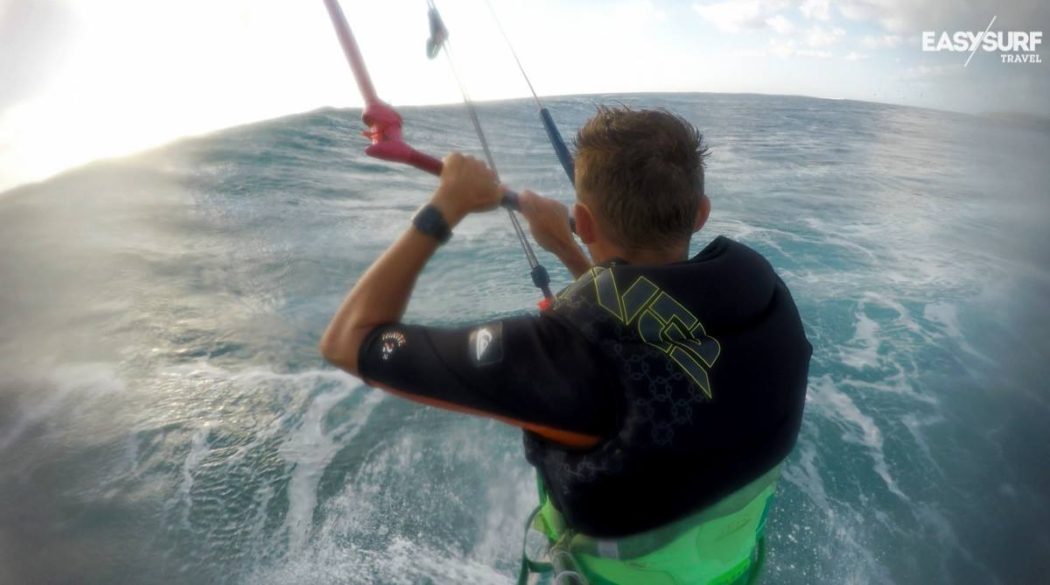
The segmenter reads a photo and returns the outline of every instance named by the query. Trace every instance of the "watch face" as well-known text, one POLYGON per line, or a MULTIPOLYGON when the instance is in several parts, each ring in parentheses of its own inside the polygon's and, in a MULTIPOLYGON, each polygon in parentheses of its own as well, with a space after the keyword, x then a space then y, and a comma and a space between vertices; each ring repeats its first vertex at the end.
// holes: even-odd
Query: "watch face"
POLYGON ((446 221, 438 209, 428 204, 419 211, 413 219, 413 223, 417 229, 423 233, 432 237, 443 243, 449 239, 451 232, 446 221))

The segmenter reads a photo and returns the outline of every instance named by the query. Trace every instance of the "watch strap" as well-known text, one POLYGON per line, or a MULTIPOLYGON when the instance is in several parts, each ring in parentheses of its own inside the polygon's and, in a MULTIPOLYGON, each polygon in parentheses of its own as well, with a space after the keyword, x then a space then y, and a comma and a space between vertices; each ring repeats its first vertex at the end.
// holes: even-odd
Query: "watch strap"
POLYGON ((452 234, 451 230, 446 220, 440 210, 431 204, 427 204, 418 211, 413 218, 412 222, 414 227, 424 234, 434 238, 440 243, 443 244, 449 240, 452 234))

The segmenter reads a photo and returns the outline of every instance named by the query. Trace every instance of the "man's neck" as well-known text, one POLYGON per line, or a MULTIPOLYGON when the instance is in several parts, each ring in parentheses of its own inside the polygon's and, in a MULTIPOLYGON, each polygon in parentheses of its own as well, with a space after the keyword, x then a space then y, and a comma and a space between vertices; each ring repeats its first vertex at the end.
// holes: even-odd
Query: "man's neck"
POLYGON ((601 255, 601 258, 594 258, 596 263, 602 263, 614 259, 619 259, 633 265, 663 265, 683 261, 687 259, 688 255, 688 244, 679 249, 669 250, 640 250, 632 252, 628 252, 620 249, 612 249, 601 255))

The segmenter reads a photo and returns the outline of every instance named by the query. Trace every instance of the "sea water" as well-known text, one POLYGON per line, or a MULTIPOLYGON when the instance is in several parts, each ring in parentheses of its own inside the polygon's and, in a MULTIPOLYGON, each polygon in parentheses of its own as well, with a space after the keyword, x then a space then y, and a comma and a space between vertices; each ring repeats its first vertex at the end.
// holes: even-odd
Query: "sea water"
MULTIPOLYGON (((382 393, 324 364, 316 349, 319 336, 349 287, 405 227, 436 184, 431 176, 364 157, 357 110, 323 110, 223 131, 118 160, 100 162, 0 195, 0 583, 146 584, 511 583, 518 565, 524 519, 536 500, 532 470, 523 459, 520 431, 492 421, 422 407, 382 393)), ((711 144, 707 184, 714 209, 709 224, 693 240, 693 252, 721 233, 763 252, 791 288, 814 348, 805 417, 799 443, 787 461, 769 525, 765 583, 1037 583, 1050 572, 1050 364, 1050 213, 1050 127, 992 118, 868 103, 778 96, 682 94, 565 97, 548 104, 569 135, 602 103, 667 108, 697 124, 711 144)), ((457 324, 535 311, 538 294, 504 212, 469 217, 430 263, 417 284, 406 320, 433 325, 457 324)), ((569 201, 573 197, 529 101, 484 104, 480 111, 505 183, 569 201)), ((426 151, 479 150, 462 107, 404 108, 407 139, 426 151)), ((570 276, 542 253, 557 286, 570 276)))

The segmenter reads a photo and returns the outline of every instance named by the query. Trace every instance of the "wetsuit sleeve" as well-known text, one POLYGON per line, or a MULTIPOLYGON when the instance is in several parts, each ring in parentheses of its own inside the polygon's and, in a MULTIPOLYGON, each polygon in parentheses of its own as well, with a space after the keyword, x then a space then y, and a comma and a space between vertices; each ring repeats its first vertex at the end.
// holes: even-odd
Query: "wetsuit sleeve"
POLYGON ((411 399, 443 408, 496 418, 566 444, 588 445, 612 431, 615 417, 614 394, 603 374, 598 355, 573 327, 554 316, 542 315, 511 318, 462 328, 437 328, 397 323, 379 326, 368 335, 359 352, 359 369, 366 382, 411 399))

